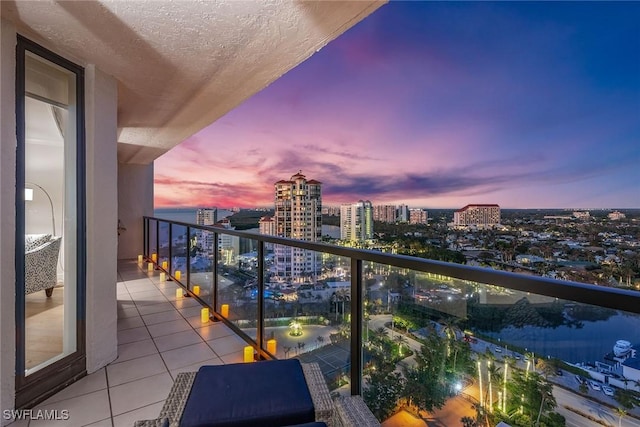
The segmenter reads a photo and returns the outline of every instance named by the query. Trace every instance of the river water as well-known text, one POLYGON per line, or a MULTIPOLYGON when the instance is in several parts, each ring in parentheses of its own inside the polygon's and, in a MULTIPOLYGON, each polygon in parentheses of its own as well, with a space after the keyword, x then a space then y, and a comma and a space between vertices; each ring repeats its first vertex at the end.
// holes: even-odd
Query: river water
POLYGON ((579 329, 574 327, 562 326, 555 328, 545 328, 530 326, 519 328, 509 327, 497 333, 488 333, 491 337, 498 338, 509 347, 510 343, 545 356, 556 357, 570 363, 602 361, 604 355, 611 352, 617 340, 623 339, 631 342, 636 349, 640 349, 640 316, 619 312, 605 321, 583 322, 583 327, 579 329))

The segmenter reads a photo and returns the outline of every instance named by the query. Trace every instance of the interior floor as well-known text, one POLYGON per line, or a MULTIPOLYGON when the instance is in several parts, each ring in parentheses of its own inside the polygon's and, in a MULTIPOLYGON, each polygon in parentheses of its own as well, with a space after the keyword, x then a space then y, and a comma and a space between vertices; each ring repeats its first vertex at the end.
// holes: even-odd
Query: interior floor
POLYGON ((64 303, 64 287, 55 287, 51 297, 47 297, 44 290, 28 294, 25 299, 26 327, 26 336, 25 351, 26 357, 25 368, 30 369, 58 355, 63 351, 64 303))

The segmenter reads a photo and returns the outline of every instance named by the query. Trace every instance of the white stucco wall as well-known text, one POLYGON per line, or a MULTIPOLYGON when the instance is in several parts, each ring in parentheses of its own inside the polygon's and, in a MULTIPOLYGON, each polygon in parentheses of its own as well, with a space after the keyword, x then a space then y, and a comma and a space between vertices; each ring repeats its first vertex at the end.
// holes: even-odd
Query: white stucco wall
POLYGON ((154 176, 153 164, 144 165, 128 164, 119 163, 118 168, 118 216, 126 230, 121 233, 118 244, 118 259, 133 259, 143 252, 143 216, 153 216, 154 176))
MULTIPOLYGON (((0 348, 0 410, 13 409, 15 399, 15 358, 15 164, 16 160, 15 107, 15 59, 16 37, 15 27, 7 21, 0 19, 0 181, 0 335, 2 344, 0 348)), ((9 421, 1 418, 0 425, 6 425, 9 421)))
POLYGON ((86 133, 86 159, 87 229, 86 342, 87 372, 91 373, 117 358, 117 310, 116 293, 117 271, 117 215, 118 191, 116 178, 118 173, 117 152, 117 81, 92 65, 85 67, 86 133))

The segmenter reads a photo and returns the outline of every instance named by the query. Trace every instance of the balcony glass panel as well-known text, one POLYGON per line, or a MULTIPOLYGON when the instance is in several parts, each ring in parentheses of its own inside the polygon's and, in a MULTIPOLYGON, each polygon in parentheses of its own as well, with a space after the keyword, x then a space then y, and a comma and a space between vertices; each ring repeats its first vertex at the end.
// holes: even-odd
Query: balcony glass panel
POLYGON ((164 221, 158 221, 158 236, 157 257, 158 263, 161 267, 164 261, 167 261, 168 264, 171 264, 170 255, 170 241, 169 232, 171 224, 164 221))
POLYGON ((144 255, 150 258, 152 253, 156 253, 158 243, 157 222, 156 220, 148 219, 148 240, 145 246, 146 251, 144 255))
POLYGON ((209 305, 213 307, 214 262, 214 246, 215 233, 211 231, 202 230, 194 228, 190 228, 190 264, 189 268, 190 276, 190 286, 193 291, 197 285, 199 297, 209 305))
POLYGON ((181 225, 171 224, 171 252, 170 269, 173 276, 177 278, 179 270, 179 281, 188 286, 187 279, 188 257, 188 248, 190 242, 187 233, 187 227, 181 225))
POLYGON ((288 326, 284 325, 286 345, 279 349, 278 357, 297 357, 304 362, 317 362, 331 390, 342 387, 347 391, 349 384, 351 349, 350 345, 351 311, 351 278, 350 259, 330 254, 307 251, 307 259, 319 260, 318 275, 307 275, 302 282, 292 285, 294 291, 289 294, 295 296, 296 300, 285 303, 285 317, 294 316, 288 326), (291 327, 291 322, 297 322, 300 336, 295 335, 296 326, 291 327))
POLYGON ((254 250, 256 243, 255 239, 241 238, 220 232, 218 240, 218 271, 220 275, 218 279, 218 286, 217 311, 225 316, 246 334, 255 339, 257 332, 258 306, 257 291, 258 280, 257 257, 254 250))

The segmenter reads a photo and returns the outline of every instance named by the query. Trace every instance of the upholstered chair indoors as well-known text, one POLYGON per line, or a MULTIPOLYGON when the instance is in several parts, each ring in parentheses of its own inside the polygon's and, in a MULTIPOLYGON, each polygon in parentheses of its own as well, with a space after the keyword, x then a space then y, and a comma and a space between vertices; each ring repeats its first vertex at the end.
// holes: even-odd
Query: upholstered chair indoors
POLYGON ((25 291, 27 295, 44 289, 47 297, 51 297, 54 288, 57 282, 57 264, 61 243, 61 237, 53 237, 47 234, 32 235, 25 236, 25 291))

